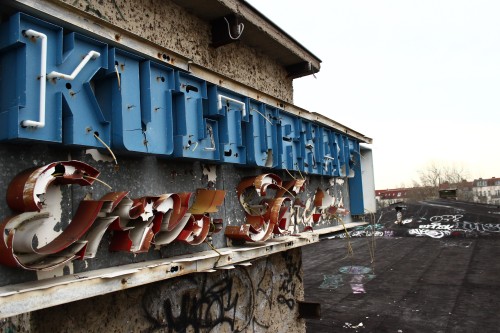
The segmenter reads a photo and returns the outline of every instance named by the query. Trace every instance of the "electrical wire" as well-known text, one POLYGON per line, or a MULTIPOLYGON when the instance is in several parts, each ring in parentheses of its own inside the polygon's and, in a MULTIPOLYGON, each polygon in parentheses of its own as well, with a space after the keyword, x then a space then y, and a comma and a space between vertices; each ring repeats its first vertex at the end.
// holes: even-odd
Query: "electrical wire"
POLYGON ((98 134, 94 132, 94 137, 99 141, 100 141, 103 146, 107 148, 107 149, 110 153, 116 165, 116 168, 118 168, 118 163, 117 159, 115 155, 109 146, 100 138, 98 134))
POLYGON ((343 258, 341 259, 343 260, 349 257, 352 257, 354 253, 351 242, 349 232, 348 232, 342 219, 339 219, 344 229, 345 235, 346 235, 347 245, 346 243, 347 251, 346 256, 343 258))
POLYGON ((375 217, 374 213, 369 213, 370 219, 370 223, 372 231, 371 236, 371 240, 368 240, 368 246, 370 257, 370 262, 372 266, 372 272, 376 271, 375 270, 374 268, 375 258, 375 250, 376 246, 375 229, 375 217))
POLYGON ((111 190, 112 188, 110 185, 101 180, 97 178, 86 175, 83 175, 83 178, 88 178, 96 181, 106 186, 111 190))
POLYGON ((210 248, 218 254, 218 258, 216 262, 214 263, 213 268, 216 268, 218 263, 222 257, 222 253, 221 253, 215 248, 211 242, 208 242, 206 238, 204 241, 204 242, 208 244, 210 248))
POLYGON ((237 37, 233 37, 231 33, 231 29, 230 24, 227 18, 225 16, 224 19, 225 20, 227 24, 229 37, 233 40, 238 40, 241 36, 243 32, 244 28, 244 24, 242 23, 238 24, 239 35, 237 37))
POLYGON ((272 125, 272 123, 264 114, 257 110, 253 108, 249 111, 254 111, 258 113, 260 115, 268 122, 272 125))

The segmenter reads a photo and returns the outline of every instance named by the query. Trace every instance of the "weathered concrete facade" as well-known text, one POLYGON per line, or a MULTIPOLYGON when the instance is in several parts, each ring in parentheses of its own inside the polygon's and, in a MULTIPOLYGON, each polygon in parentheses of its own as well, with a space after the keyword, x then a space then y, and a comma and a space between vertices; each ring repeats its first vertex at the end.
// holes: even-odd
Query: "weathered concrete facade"
POLYGON ((44 332, 196 332, 304 332, 306 321, 298 319, 298 300, 302 300, 304 295, 302 277, 301 250, 297 249, 254 261, 251 266, 240 266, 231 270, 222 270, 212 273, 205 273, 167 280, 141 288, 135 288, 70 304, 38 311, 33 314, 35 332, 44 332), (73 318, 70 320, 46 320, 55 314, 61 318, 73 318))
POLYGON ((293 103, 293 92, 292 81, 285 69, 267 55, 242 43, 237 42, 217 48, 210 47, 211 41, 210 23, 199 18, 170 1, 152 0, 135 2, 122 0, 110 1, 60 0, 81 11, 96 17, 192 60, 194 63, 273 96, 286 102, 293 103))

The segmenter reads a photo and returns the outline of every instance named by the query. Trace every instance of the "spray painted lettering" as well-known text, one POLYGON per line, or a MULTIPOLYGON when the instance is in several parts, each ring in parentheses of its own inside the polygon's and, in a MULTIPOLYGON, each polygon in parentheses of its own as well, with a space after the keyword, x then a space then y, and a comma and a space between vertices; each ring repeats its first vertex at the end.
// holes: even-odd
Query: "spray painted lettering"
POLYGON ((230 270, 220 270, 216 272, 192 275, 179 279, 168 280, 157 285, 151 286, 145 294, 142 302, 145 312, 151 324, 150 332, 242 332, 279 331, 283 322, 277 318, 282 313, 286 314, 295 307, 296 299, 299 295, 302 282, 300 252, 294 251, 279 256, 269 257, 263 260, 252 262, 252 269, 240 266, 230 270))
POLYGON ((426 229, 422 229, 418 228, 420 229, 409 229, 408 232, 409 235, 418 236, 427 236, 433 238, 443 238, 444 236, 448 236, 452 233, 451 232, 447 230, 444 231, 440 230, 426 229))
POLYGON ((454 229, 462 230, 467 231, 475 231, 483 233, 490 233, 488 232, 496 233, 500 232, 500 224, 483 224, 479 223, 467 222, 463 221, 465 222, 459 222, 455 224, 454 229))
MULTIPOLYGON (((462 222, 458 222, 447 224, 443 224, 439 222, 432 222, 431 224, 419 225, 419 229, 409 229, 407 234, 414 236, 426 236, 434 238, 441 238, 447 236, 476 236, 479 234, 486 235, 491 234, 500 233, 500 224, 486 223, 477 223, 464 221, 462 222)), ((455 215, 454 217, 449 219, 450 221, 462 218, 462 215, 455 215)))
POLYGON ((449 224, 442 224, 439 222, 433 222, 433 223, 426 225, 420 225, 419 228, 422 229, 426 229, 443 230, 451 230, 453 227, 453 225, 449 224))
POLYGON ((335 289, 339 288, 343 286, 348 282, 351 288, 351 289, 354 294, 363 293, 367 293, 363 285, 376 277, 373 273, 372 269, 364 266, 344 266, 338 269, 341 274, 329 275, 324 275, 324 279, 322 283, 318 288, 325 289, 335 289))
POLYGON ((459 222, 463 217, 463 215, 459 215, 461 214, 457 215, 447 215, 433 216, 428 220, 431 222, 446 222, 444 223, 459 222))
POLYGON ((370 236, 379 237, 392 237, 394 233, 390 230, 384 230, 384 226, 380 224, 373 224, 375 225, 360 226, 356 227, 352 230, 345 233, 346 232, 330 237, 333 238, 337 238, 358 237, 372 237, 370 236))

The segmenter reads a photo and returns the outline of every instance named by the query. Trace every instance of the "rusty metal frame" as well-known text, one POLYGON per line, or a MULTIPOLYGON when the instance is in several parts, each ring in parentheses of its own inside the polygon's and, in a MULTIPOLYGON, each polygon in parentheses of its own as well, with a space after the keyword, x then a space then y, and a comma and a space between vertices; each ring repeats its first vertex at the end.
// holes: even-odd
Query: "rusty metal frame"
POLYGON ((89 165, 79 161, 64 161, 49 164, 45 166, 20 172, 11 182, 7 191, 7 201, 10 208, 20 213, 4 219, 0 224, 3 240, 0 240, 0 264, 32 270, 49 270, 75 259, 94 258, 101 240, 107 230, 111 230, 112 234, 109 250, 114 251, 124 251, 137 253, 149 251, 151 244, 159 247, 175 240, 194 245, 201 244, 210 235, 221 230, 221 220, 210 217, 210 213, 215 213, 223 203, 226 191, 220 190, 198 189, 193 203, 190 207, 191 193, 168 194, 131 199, 126 191, 108 193, 99 200, 82 200, 69 225, 59 234, 44 233, 44 222, 54 221, 60 209, 55 202, 44 200, 44 195, 59 185, 77 184, 83 186, 92 185, 100 172, 89 165), (43 234, 47 240, 40 247, 33 246, 33 238, 43 234))
POLYGON ((114 230, 110 246, 110 251, 122 251, 138 253, 149 251, 151 243, 158 247, 171 243, 175 240, 187 243, 191 245, 198 245, 205 241, 209 234, 215 232, 215 227, 211 232, 210 228, 213 223, 209 214, 217 212, 224 200, 226 191, 218 190, 197 189, 193 204, 188 208, 192 193, 166 194, 156 197, 143 197, 136 199, 125 198, 118 206, 118 217, 111 226, 114 230))
POLYGON ((64 161, 52 163, 43 167, 23 171, 14 178, 7 189, 7 204, 14 210, 22 213, 4 219, 0 224, 0 231, 2 235, 0 243, 0 264, 32 270, 48 270, 82 256, 82 252, 87 244, 82 238, 90 228, 100 212, 103 205, 103 201, 86 200, 81 202, 70 224, 56 237, 44 246, 34 249, 31 241, 36 232, 36 228, 51 217, 51 212, 53 208, 46 204, 41 198, 48 190, 52 186, 64 184, 77 184, 83 186, 92 185, 99 173, 96 169, 80 161, 64 161), (26 239, 16 243, 16 230, 21 227, 25 229, 26 239))
POLYGON ((94 180, 100 174, 99 171, 89 165, 79 161, 63 161, 59 162, 54 162, 42 167, 25 170, 14 177, 7 189, 7 204, 13 210, 18 212, 39 211, 44 207, 39 197, 41 194, 45 193, 48 187, 52 185, 58 185, 77 184, 81 186, 88 186, 93 184, 94 180))

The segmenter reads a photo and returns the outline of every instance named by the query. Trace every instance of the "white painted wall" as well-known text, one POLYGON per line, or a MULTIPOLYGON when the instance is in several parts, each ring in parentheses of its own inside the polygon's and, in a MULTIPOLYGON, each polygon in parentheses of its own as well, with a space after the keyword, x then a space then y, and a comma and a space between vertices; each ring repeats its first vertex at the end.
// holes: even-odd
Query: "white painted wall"
POLYGON ((375 187, 374 177, 373 160, 373 156, 372 149, 366 146, 362 145, 360 146, 361 162, 361 170, 362 176, 363 190, 364 208, 366 213, 376 213, 375 187))

